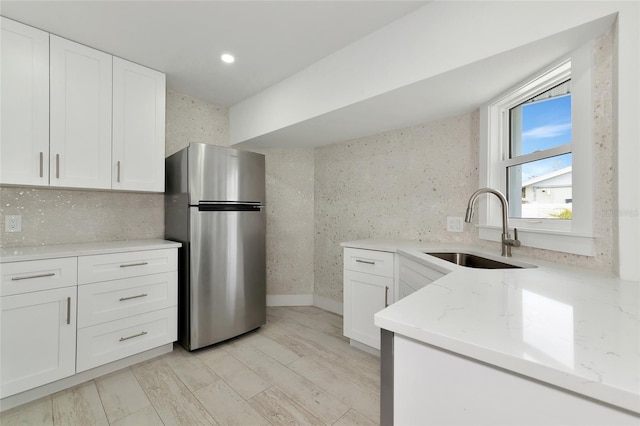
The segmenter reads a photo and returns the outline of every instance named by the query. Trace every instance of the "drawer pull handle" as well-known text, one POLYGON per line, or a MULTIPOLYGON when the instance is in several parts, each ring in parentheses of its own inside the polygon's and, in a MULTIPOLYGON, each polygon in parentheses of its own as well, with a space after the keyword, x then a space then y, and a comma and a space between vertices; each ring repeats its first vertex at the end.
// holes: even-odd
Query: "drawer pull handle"
POLYGON ((375 262, 373 261, 368 261, 360 259, 356 259, 355 261, 359 263, 369 264, 371 265, 375 265, 375 262))
POLYGON ((70 324, 71 316, 71 297, 67 297, 67 324, 70 324))
POLYGON ((148 262, 138 262, 140 263, 124 264, 120 265, 121 268, 137 266, 141 266, 148 265, 148 262))
POLYGON ((24 280, 31 279, 46 277, 55 276, 55 273, 44 273, 46 274, 42 274, 26 276, 12 277, 11 280, 14 281, 24 280))
POLYGON ((120 301, 124 301, 133 299, 140 298, 148 296, 149 295, 145 293, 137 295, 128 297, 122 297, 118 300, 120 301))
POLYGON ((145 331, 142 332, 131 336, 126 337, 122 337, 118 340, 121 342, 134 338, 143 336, 149 333, 145 331))

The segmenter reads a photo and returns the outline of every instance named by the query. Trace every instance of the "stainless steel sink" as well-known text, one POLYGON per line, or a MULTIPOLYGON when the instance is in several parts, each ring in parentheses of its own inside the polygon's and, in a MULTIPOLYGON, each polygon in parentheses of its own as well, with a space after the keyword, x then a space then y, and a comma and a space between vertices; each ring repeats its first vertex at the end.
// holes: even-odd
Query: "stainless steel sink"
POLYGON ((425 254, 436 257, 455 264, 466 267, 484 269, 520 269, 524 267, 498 261, 473 254, 461 252, 424 252, 425 254))

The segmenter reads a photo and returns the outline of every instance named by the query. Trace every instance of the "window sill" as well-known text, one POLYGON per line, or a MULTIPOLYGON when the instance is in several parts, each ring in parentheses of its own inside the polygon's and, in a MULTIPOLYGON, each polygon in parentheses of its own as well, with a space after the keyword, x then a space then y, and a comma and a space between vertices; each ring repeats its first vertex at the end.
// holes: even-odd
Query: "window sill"
MULTIPOLYGON (((518 237, 521 242, 522 246, 544 249, 586 256, 595 256, 595 238, 590 235, 556 231, 523 229, 518 228, 518 237)), ((501 242, 502 228, 497 226, 477 225, 480 239, 501 242)))

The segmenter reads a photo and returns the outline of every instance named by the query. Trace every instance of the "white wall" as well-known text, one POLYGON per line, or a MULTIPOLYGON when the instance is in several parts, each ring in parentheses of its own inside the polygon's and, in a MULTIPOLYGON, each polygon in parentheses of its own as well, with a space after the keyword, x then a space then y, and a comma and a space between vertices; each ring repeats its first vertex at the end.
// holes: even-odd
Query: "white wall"
POLYGON ((621 278, 640 281, 640 114, 640 2, 627 2, 627 7, 618 15, 617 54, 617 74, 614 78, 614 83, 617 87, 617 97, 614 101, 614 117, 617 117, 618 161, 617 165, 618 201, 617 215, 619 247, 619 274, 621 278))
MULTIPOLYGON (((435 1, 362 39, 342 49, 260 93, 230 108, 230 144, 234 144, 332 112, 418 82, 432 78, 511 50, 540 41, 545 38, 577 27, 629 8, 625 2, 550 2, 528 1, 509 2, 499 1, 435 1)), ((518 64, 513 62, 510 66, 515 69, 518 64)), ((548 63, 557 58, 547 57, 548 63)), ((468 112, 477 106, 469 106, 468 112)))

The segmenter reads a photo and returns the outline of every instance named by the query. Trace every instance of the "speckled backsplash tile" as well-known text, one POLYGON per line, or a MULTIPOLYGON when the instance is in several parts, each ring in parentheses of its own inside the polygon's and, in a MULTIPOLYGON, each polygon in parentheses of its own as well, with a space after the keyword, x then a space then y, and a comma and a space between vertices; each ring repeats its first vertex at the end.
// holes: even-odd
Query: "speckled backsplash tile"
POLYGON ((229 129, 228 108, 208 102, 167 89, 166 112, 166 124, 165 128, 166 142, 165 156, 168 156, 187 146, 191 142, 209 143, 221 146, 229 146, 229 129))
POLYGON ((380 238, 472 242, 474 238, 470 232, 452 234, 446 231, 446 215, 462 216, 466 207, 466 199, 460 194, 470 194, 476 189, 478 180, 478 112, 460 116, 413 127, 363 138, 343 144, 317 148, 315 154, 315 229, 315 293, 338 301, 342 301, 342 253, 340 242, 366 238, 380 238))
POLYGON ((0 246, 5 247, 102 241, 164 238, 164 194, 100 191, 66 190, 44 188, 0 187, 0 215, 3 224, 5 215, 17 214, 22 216, 22 231, 17 233, 2 232, 0 246))
POLYGON ((309 295, 314 293, 314 249, 313 245, 314 231, 314 149, 287 149, 269 148, 251 151, 265 154, 266 172, 266 194, 267 232, 266 236, 267 254, 267 294, 272 295, 309 295))

